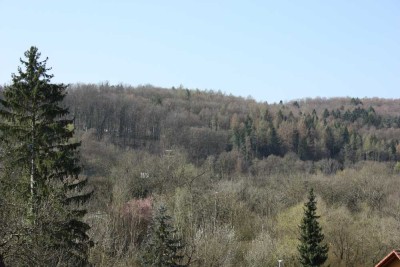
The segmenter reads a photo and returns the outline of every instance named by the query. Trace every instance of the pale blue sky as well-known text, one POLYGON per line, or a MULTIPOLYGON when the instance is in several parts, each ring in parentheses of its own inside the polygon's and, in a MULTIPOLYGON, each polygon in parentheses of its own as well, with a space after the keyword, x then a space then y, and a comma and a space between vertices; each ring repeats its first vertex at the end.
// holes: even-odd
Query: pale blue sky
POLYGON ((37 46, 44 56, 48 56, 57 82, 73 83, 77 82, 96 83, 107 81, 113 84, 121 83, 134 85, 145 84, 167 87, 182 85, 189 88, 211 89, 242 96, 252 95, 257 100, 270 102, 308 97, 324 97, 339 96, 400 98, 400 1, 364 1, 337 0, 333 1, 188 1, 144 1, 84 1, 0 0, 0 84, 9 83, 12 72, 16 72, 20 57, 32 45, 37 46))

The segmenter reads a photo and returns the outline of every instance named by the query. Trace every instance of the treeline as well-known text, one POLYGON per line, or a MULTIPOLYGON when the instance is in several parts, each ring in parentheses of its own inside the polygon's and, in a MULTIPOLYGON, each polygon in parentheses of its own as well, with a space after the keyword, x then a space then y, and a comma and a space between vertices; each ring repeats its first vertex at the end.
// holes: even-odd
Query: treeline
POLYGON ((97 140, 106 138, 116 145, 138 149, 145 149, 157 154, 177 148, 187 151, 193 163, 201 163, 210 156, 218 158, 230 153, 238 153, 236 167, 247 171, 254 159, 263 159, 270 155, 283 156, 288 153, 296 153, 301 160, 318 161, 322 159, 334 159, 342 166, 362 160, 387 161, 396 161, 399 157, 400 116, 392 111, 400 106, 400 101, 393 100, 348 98, 300 100, 287 103, 271 104, 257 102, 252 99, 246 99, 225 95, 220 92, 191 90, 183 88, 162 89, 149 86, 132 87, 119 85, 114 87, 106 83, 98 85, 78 84, 71 87, 66 102, 75 118, 77 128, 84 131, 95 128, 97 140))

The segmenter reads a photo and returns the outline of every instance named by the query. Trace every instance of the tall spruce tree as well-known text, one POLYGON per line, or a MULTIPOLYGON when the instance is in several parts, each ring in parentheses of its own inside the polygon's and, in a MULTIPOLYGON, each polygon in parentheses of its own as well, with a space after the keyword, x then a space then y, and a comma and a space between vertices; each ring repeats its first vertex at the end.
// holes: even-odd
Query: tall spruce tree
POLYGON ((167 213, 167 208, 163 205, 161 205, 158 210, 153 220, 153 223, 149 230, 149 234, 148 239, 145 245, 144 252, 142 259, 144 266, 170 267, 187 266, 187 264, 183 264, 182 261, 184 257, 182 253, 184 247, 183 243, 179 237, 177 237, 175 228, 172 226, 171 217, 167 213))
POLYGON ((327 260, 328 254, 328 248, 327 244, 323 244, 324 236, 321 228, 319 224, 317 219, 320 217, 316 215, 317 203, 316 198, 314 194, 313 189, 310 189, 308 198, 308 202, 305 203, 304 214, 300 227, 300 245, 298 246, 298 250, 300 254, 300 260, 301 266, 306 267, 316 267, 320 266, 327 260))
MULTIPOLYGON (((42 266, 82 266, 87 265, 89 242, 87 233, 89 226, 81 220, 86 212, 82 205, 90 196, 90 192, 85 188, 86 180, 78 177, 80 169, 77 151, 81 143, 72 141, 74 133, 73 122, 68 116, 69 110, 61 105, 66 93, 66 85, 50 83, 53 75, 47 73, 50 69, 46 67, 47 59, 40 61, 40 54, 36 47, 31 47, 25 54, 26 59, 21 61, 22 67, 18 67, 18 73, 12 75, 12 83, 4 88, 0 102, 0 138, 2 143, 1 158, 2 173, 1 182, 3 190, 11 190, 14 199, 18 199, 20 203, 28 204, 19 215, 23 225, 18 229, 23 229, 16 234, 18 241, 13 244, 18 247, 18 258, 13 259, 17 265, 42 266)), ((11 245, 13 238, 9 237, 11 245)))

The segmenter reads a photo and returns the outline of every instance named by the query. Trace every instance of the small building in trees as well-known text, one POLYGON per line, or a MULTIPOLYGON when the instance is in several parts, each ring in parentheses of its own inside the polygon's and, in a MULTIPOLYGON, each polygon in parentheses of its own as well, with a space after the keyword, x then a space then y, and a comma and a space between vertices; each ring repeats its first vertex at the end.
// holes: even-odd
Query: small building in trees
POLYGON ((400 267, 400 250, 394 250, 390 253, 378 263, 375 267, 400 267))

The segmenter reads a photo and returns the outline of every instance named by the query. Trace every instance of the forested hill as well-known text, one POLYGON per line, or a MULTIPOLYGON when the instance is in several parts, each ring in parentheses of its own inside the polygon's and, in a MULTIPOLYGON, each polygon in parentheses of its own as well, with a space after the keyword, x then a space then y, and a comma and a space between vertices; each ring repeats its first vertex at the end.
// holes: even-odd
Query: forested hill
POLYGON ((212 91, 191 90, 183 88, 162 89, 151 86, 139 86, 139 87, 84 84, 77 84, 70 87, 66 102, 75 118, 76 127, 80 130, 87 131, 92 129, 98 139, 106 138, 115 144, 140 149, 145 149, 153 153, 164 153, 169 150, 178 149, 186 153, 192 162, 201 163, 211 155, 214 159, 229 158, 237 162, 231 166, 245 170, 251 165, 253 160, 265 158, 271 155, 283 156, 290 152, 297 154, 300 159, 317 161, 322 159, 331 158, 341 165, 361 160, 394 161, 400 157, 400 100, 354 98, 308 99, 270 104, 258 102, 250 98, 243 98, 212 91))

